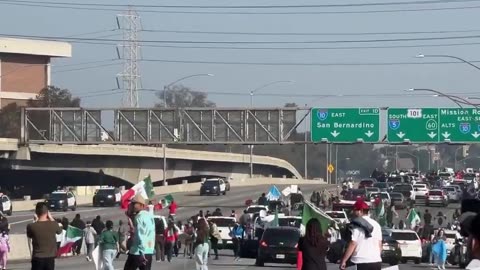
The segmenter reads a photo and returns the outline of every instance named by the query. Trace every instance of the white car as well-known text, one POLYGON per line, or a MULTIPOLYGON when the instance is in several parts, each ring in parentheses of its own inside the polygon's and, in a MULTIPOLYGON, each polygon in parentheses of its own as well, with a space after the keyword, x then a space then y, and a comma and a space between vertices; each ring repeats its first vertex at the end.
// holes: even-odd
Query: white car
POLYGON ((427 184, 416 184, 414 185, 413 186, 416 200, 417 199, 426 198, 427 194, 428 196, 429 189, 427 184))
POLYGON ((49 210, 61 210, 66 211, 70 209, 75 212, 77 205, 75 196, 71 191, 59 190, 51 193, 48 197, 46 201, 49 210))
POLYGON ((404 263, 408 260, 413 260, 417 264, 421 263, 422 253, 422 244, 420 239, 418 235, 415 231, 411 230, 391 230, 391 237, 398 242, 399 246, 401 250, 402 257, 401 261, 404 263))
POLYGON ((222 238, 223 247, 230 245, 233 245, 232 239, 230 235, 230 232, 233 228, 235 224, 236 220, 234 217, 218 216, 211 216, 206 219, 209 221, 211 221, 215 223, 222 238))
POLYGON ((458 231, 454 230, 444 230, 444 235, 446 239, 446 241, 447 253, 449 254, 452 249, 453 249, 455 245, 455 241, 458 239, 461 239, 462 237, 458 231))
POLYGON ((443 187, 442 189, 447 195, 449 202, 457 202, 461 201, 462 198, 461 195, 455 187, 449 186, 445 186, 447 187, 443 187))
POLYGON ((12 204, 10 198, 6 195, 2 193, 0 193, 1 199, 1 205, 2 207, 1 212, 2 212, 7 215, 10 216, 12 215, 13 209, 12 204))
POLYGON ((349 223, 349 220, 347 215, 345 211, 326 211, 325 213, 333 219, 338 222, 342 224, 346 224, 349 223))

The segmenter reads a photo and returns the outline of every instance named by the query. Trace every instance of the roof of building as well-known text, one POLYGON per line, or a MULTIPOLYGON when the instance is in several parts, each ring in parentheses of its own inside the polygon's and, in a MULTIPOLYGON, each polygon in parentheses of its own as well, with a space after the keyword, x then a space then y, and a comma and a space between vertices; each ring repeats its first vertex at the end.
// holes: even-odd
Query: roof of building
POLYGON ((0 53, 20 54, 33 55, 37 55, 55 57, 72 57, 72 48, 71 44, 64 42, 50 41, 38 40, 22 39, 8 38, 0 37, 0 53))

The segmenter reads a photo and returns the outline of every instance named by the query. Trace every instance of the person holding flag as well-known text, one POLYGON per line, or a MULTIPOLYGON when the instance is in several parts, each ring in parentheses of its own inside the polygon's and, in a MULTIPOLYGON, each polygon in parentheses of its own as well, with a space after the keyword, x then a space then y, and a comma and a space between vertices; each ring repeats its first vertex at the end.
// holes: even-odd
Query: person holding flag
POLYGON ((374 201, 375 209, 375 214, 377 222, 379 223, 381 227, 387 226, 385 209, 384 201, 379 197, 381 196, 377 196, 374 201))
POLYGON ((421 221, 420 217, 416 211, 414 207, 411 207, 409 211, 408 210, 407 219, 409 226, 410 224, 410 229, 415 230, 418 225, 419 225, 421 221))

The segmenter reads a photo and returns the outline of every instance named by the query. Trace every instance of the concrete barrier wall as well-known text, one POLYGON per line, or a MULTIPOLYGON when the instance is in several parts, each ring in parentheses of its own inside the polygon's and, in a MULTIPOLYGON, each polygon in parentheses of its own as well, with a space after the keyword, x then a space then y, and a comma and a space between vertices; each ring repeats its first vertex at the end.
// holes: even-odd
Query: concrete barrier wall
MULTIPOLYGON (((38 199, 40 200, 19 201, 12 201, 13 212, 20 211, 29 211, 33 210, 36 204, 36 203, 45 201, 42 199, 38 199)), ((76 196, 78 206, 83 205, 87 205, 92 203, 92 199, 93 195, 88 195, 90 196, 76 196)))

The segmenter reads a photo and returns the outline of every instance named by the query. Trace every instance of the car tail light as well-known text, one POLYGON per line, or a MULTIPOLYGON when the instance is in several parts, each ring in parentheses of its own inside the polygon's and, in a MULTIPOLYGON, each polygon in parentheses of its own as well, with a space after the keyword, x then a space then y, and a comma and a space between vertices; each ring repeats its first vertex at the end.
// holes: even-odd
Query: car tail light
POLYGON ((268 247, 267 243, 265 241, 261 241, 260 244, 262 247, 268 247))

